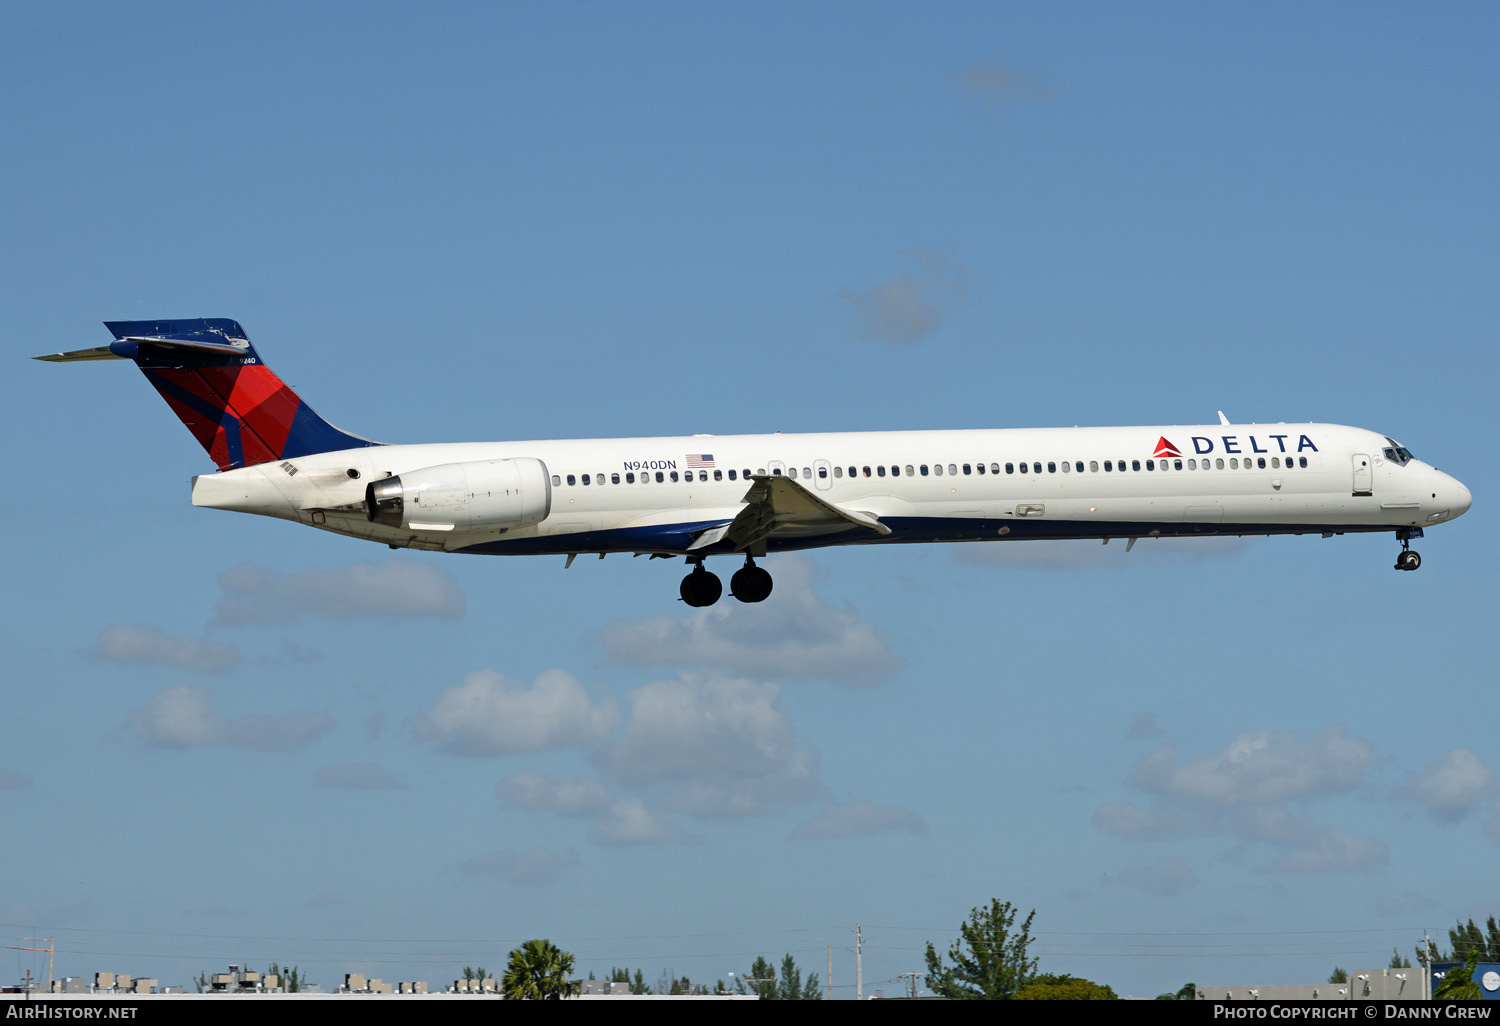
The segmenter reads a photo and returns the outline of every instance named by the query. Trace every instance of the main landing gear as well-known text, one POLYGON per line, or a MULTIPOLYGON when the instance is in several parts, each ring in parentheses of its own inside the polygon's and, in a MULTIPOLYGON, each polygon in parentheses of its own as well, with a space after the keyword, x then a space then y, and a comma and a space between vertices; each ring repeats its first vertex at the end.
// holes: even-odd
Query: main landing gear
POLYGON ((1420 530, 1400 529, 1396 533, 1402 544, 1402 551, 1398 555, 1394 568, 1398 570, 1413 571, 1419 568, 1421 564, 1420 554, 1410 549, 1410 542, 1412 538, 1421 536, 1420 530))
MULTIPOLYGON (((695 568, 681 580, 680 591, 681 599, 690 607, 704 607, 713 605, 721 597, 723 588, 719 577, 704 568, 702 558, 689 560, 695 568)), ((771 576, 767 571, 755 565, 752 557, 746 556, 746 565, 734 573, 731 579, 731 593, 739 602, 756 603, 763 601, 771 594, 773 583, 771 576)))

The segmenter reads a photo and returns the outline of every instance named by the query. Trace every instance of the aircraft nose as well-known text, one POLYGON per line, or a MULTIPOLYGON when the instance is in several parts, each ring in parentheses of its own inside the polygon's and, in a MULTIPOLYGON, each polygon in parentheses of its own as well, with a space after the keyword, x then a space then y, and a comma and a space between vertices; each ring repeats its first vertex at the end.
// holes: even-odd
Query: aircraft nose
POLYGON ((1472 500, 1471 492, 1467 487, 1453 478, 1452 485, 1455 495, 1452 517, 1457 517, 1462 515, 1469 510, 1472 500))

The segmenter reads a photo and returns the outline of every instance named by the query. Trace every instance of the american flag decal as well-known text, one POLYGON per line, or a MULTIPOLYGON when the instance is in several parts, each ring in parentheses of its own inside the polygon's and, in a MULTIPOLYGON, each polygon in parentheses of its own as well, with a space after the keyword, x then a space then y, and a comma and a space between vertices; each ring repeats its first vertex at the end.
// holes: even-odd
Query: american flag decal
POLYGON ((686 468, 713 468, 715 465, 713 454, 702 453, 704 454, 687 454, 685 458, 686 468))

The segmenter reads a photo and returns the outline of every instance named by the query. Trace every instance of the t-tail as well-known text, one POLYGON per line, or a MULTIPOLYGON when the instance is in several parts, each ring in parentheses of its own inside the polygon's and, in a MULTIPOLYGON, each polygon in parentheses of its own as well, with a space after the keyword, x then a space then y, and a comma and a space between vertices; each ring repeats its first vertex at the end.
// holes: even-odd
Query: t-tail
POLYGON ((329 424, 263 363, 238 322, 224 317, 171 320, 104 322, 116 340, 107 346, 35 357, 41 361, 62 362, 132 359, 222 471, 312 454, 382 444, 343 431, 329 424))

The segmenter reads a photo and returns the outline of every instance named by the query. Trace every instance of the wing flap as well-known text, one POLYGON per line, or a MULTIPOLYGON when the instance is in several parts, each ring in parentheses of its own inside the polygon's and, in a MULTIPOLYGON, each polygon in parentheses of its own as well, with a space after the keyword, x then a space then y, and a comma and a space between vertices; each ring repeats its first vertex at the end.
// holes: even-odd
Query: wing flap
POLYGON ((830 503, 786 477, 756 475, 743 500, 747 505, 719 537, 728 537, 738 551, 758 548, 767 540, 776 537, 800 537, 833 533, 855 526, 885 537, 892 530, 871 513, 846 509, 830 503))

